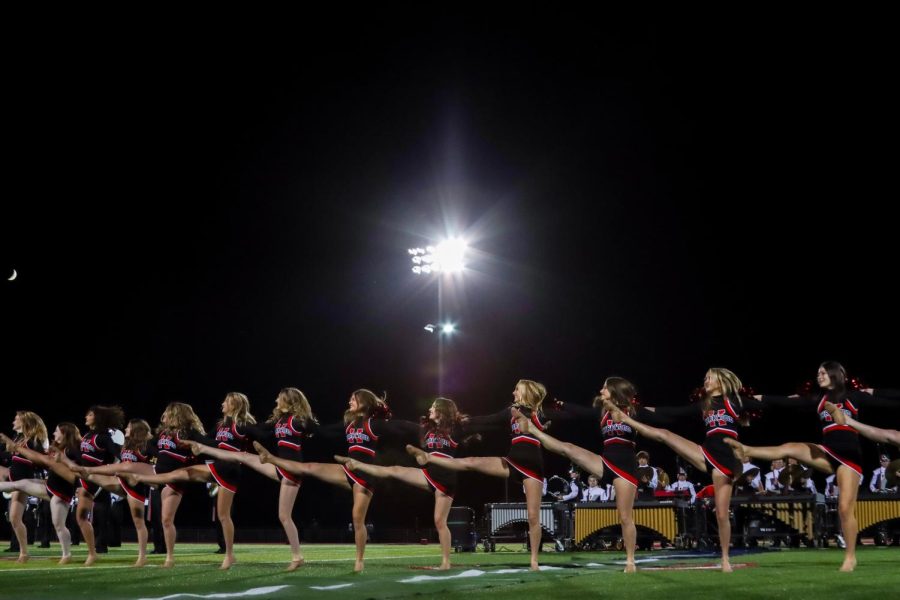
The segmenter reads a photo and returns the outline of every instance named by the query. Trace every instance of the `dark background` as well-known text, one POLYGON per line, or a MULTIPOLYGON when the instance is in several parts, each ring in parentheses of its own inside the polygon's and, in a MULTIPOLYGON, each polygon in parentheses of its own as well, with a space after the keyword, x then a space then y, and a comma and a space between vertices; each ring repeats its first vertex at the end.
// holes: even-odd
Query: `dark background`
MULTIPOLYGON (((0 286, 3 319, 3 430, 18 409, 36 410, 48 423, 81 421, 88 405, 115 403, 155 424, 168 401, 188 401, 211 428, 227 391, 248 393, 258 418, 268 415, 281 386, 304 389, 323 423, 339 421, 351 391, 361 387, 387 392, 397 418, 416 419, 436 395, 437 338, 422 329, 437 318, 437 280, 411 274, 407 249, 453 233, 467 238, 472 250, 465 275, 444 285, 444 310, 460 327, 445 347, 445 393, 472 415, 504 407, 519 377, 543 381, 553 397, 587 404, 609 374, 634 380, 646 404, 682 404, 710 366, 728 367, 761 392, 791 394, 825 360, 837 360, 871 386, 898 387, 896 176, 891 143, 897 136, 894 33, 877 14, 591 15, 572 10, 492 14, 463 8, 429 13, 396 7, 343 15, 103 15, 24 15, 10 19, 4 119, 6 189, 2 213, 2 266, 19 277, 0 286)), ((430 496, 386 485, 371 509, 375 523, 430 522, 430 496)), ((819 440, 814 413, 767 414, 744 436, 752 443, 819 440)), ((350 499, 310 481, 298 500, 298 519, 348 523, 350 499)), ((275 526, 276 485, 247 476, 267 491, 239 494, 236 523, 275 526)), ((466 476, 457 503, 475 506, 504 497, 504 482, 466 476)), ((558 424, 555 434, 597 449, 590 424, 558 424)), ((861 420, 898 427, 897 411, 863 408, 861 420)), ((504 453, 503 436, 466 450, 474 454, 504 453)), ((647 445, 655 463, 671 471, 675 458, 663 448, 647 445)), ((342 447, 311 443, 310 457, 325 459, 342 447)), ((675 429, 699 441, 700 419, 675 429)), ((864 441, 868 471, 877 466, 874 446, 864 441)), ((204 502, 192 499, 180 519, 190 520, 204 502)), ((567 465, 548 456, 548 475, 567 465)))

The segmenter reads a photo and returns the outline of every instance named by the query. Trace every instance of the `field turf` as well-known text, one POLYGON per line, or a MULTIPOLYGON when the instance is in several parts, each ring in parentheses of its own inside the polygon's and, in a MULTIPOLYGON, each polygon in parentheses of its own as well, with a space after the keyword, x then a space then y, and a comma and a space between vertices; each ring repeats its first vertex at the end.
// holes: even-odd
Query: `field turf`
POLYGON ((85 552, 76 548, 74 565, 57 566, 58 548, 33 550, 33 558, 25 565, 16 565, 14 553, 0 557, 0 599, 66 599, 73 598, 112 599, 249 598, 339 598, 369 599, 427 597, 461 598, 472 595, 490 599, 514 599, 608 597, 645 600, 650 596, 668 600, 705 598, 750 599, 886 598, 900 589, 900 547, 863 547, 858 550, 859 564, 855 573, 838 574, 843 552, 837 548, 773 550, 731 556, 736 572, 726 575, 715 570, 716 556, 670 551, 639 552, 639 573, 628 576, 621 572, 622 552, 563 553, 545 552, 541 555, 542 572, 527 572, 528 555, 524 551, 461 553, 452 555, 453 569, 445 573, 426 568, 440 562, 437 545, 369 545, 365 573, 352 574, 354 550, 352 545, 304 545, 307 564, 291 574, 283 571, 290 557, 287 547, 275 545, 240 545, 237 552, 238 564, 227 572, 217 570, 222 558, 208 545, 179 544, 174 569, 161 569, 162 556, 152 556, 150 565, 140 569, 132 568, 136 548, 131 544, 113 549, 91 568, 77 566, 85 552))

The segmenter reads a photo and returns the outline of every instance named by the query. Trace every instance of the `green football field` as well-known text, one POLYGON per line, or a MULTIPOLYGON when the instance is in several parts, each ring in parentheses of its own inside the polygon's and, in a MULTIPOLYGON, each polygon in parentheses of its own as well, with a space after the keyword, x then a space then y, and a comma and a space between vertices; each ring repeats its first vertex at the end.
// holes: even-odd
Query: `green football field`
MULTIPOLYGON (((0 558, 0 598, 19 599, 46 598, 154 599, 199 598, 354 598, 359 600, 443 595, 447 597, 479 596, 502 599, 614 597, 644 599, 651 595, 668 600, 695 598, 801 598, 812 600, 827 598, 888 598, 900 588, 900 548, 864 547, 858 550, 859 565, 853 574, 838 573, 843 551, 835 548, 774 550, 732 555, 735 573, 725 575, 715 570, 716 557, 673 551, 640 552, 638 574, 621 573, 623 554, 615 552, 567 553, 543 552, 541 573, 527 572, 528 555, 524 552, 464 553, 452 555, 453 569, 444 573, 427 568, 440 562, 437 545, 369 545, 365 573, 352 574, 354 550, 352 545, 304 545, 307 564, 291 574, 283 571, 290 557, 287 547, 271 545, 240 545, 237 552, 238 564, 226 573, 217 569, 222 557, 213 553, 213 545, 178 545, 175 569, 161 569, 162 556, 152 556, 150 566, 138 569, 130 567, 136 553, 133 544, 111 549, 94 567, 57 566, 58 550, 33 550, 33 559, 23 567, 14 562, 15 554, 0 558)), ((85 550, 76 550, 75 559, 83 559, 85 550)))

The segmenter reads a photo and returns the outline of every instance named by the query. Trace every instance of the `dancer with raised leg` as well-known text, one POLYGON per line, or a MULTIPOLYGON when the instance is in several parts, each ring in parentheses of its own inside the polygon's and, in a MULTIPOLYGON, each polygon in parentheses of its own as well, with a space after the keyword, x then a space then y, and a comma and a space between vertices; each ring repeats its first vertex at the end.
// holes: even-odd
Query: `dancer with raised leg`
POLYGON ((814 408, 822 425, 822 442, 818 444, 802 442, 790 442, 778 446, 760 447, 745 446, 736 440, 727 442, 733 447, 736 456, 770 460, 789 457, 828 475, 834 474, 839 491, 838 511, 842 533, 846 543, 844 559, 839 571, 852 572, 857 564, 856 549, 858 533, 858 524, 855 512, 859 483, 863 480, 862 463, 862 452, 856 430, 851 426, 837 422, 825 407, 826 403, 830 403, 848 417, 856 418, 861 404, 885 403, 860 390, 848 389, 848 379, 846 371, 841 364, 833 361, 826 361, 819 366, 816 379, 821 392, 813 395, 790 397, 764 395, 757 397, 766 405, 782 407, 814 408))
POLYGON ((545 450, 561 455, 597 476, 600 486, 605 488, 610 482, 615 489, 615 500, 621 526, 626 555, 625 573, 635 572, 636 527, 633 518, 633 506, 637 488, 637 464, 635 456, 635 444, 636 432, 628 424, 614 421, 604 403, 610 403, 616 409, 633 417, 635 413, 634 405, 635 387, 628 381, 618 377, 610 377, 605 381, 592 409, 567 403, 562 408, 563 412, 590 419, 598 418, 603 442, 602 454, 597 454, 573 444, 561 441, 536 427, 531 427, 531 421, 522 415, 516 419, 522 432, 533 436, 541 442, 545 450))
POLYGON ((446 469, 458 471, 472 471, 506 479, 514 474, 522 480, 525 493, 531 550, 530 570, 539 571, 538 556, 542 534, 539 513, 544 481, 543 460, 540 441, 533 435, 522 431, 517 421, 519 415, 524 414, 529 420, 534 429, 544 430, 541 408, 547 389, 538 382, 522 379, 517 384, 513 392, 514 404, 495 414, 482 417, 470 417, 464 422, 465 431, 470 432, 480 428, 488 428, 508 431, 512 439, 509 454, 505 457, 468 457, 460 459, 440 457, 408 444, 407 451, 414 456, 421 467, 439 466, 446 469))
MULTIPOLYGON (((36 413, 29 411, 17 411, 12 424, 16 437, 13 441, 13 445, 40 454, 44 454, 49 446, 47 430, 43 420, 36 413)), ((13 490, 9 504, 9 521, 19 545, 19 555, 17 562, 22 565, 29 560, 27 537, 27 530, 23 520, 28 494, 21 490, 13 490)), ((10 482, 36 479, 34 462, 15 447, 10 460, 8 476, 10 482)))
MULTIPOLYGON (((353 497, 352 519, 356 549, 355 572, 362 572, 367 538, 365 519, 375 488, 370 476, 350 469, 345 465, 329 463, 305 463, 279 457, 272 454, 259 442, 254 442, 261 463, 274 465, 283 471, 300 477, 311 476, 351 492, 353 497)), ((384 400, 369 390, 359 389, 352 394, 348 402, 348 407, 344 414, 344 430, 348 446, 348 457, 360 462, 374 463, 381 436, 393 434, 396 429, 386 418, 391 415, 384 400)))
MULTIPOLYGON (((303 479, 271 464, 261 463, 258 455, 244 451, 236 452, 213 447, 190 441, 189 446, 193 454, 213 457, 218 462, 235 462, 251 468, 269 478, 280 482, 278 516, 287 536, 291 551, 291 559, 287 571, 295 570, 304 564, 298 531, 292 517, 293 508, 303 479)), ((299 462, 303 461, 302 446, 308 434, 317 427, 318 423, 312 412, 309 402, 303 392, 296 388, 284 388, 279 392, 273 412, 266 424, 257 428, 258 438, 274 436, 276 443, 276 452, 278 457, 299 462)))
MULTIPOLYGON (((61 546, 62 554, 59 564, 67 564, 71 559, 71 538, 65 524, 74 490, 74 483, 61 481, 52 471, 47 481, 36 477, 0 482, 0 491, 20 493, 50 501, 51 519, 61 546)), ((23 435, 19 445, 4 434, 0 434, 0 444, 4 445, 14 459, 23 465, 30 463, 33 471, 38 467, 46 467, 52 460, 50 456, 44 452, 41 444, 27 443, 23 435), (41 450, 34 450, 33 447, 41 447, 41 450)), ((78 427, 71 423, 60 423, 54 430, 54 441, 50 451, 57 452, 69 452, 71 457, 77 457, 80 435, 78 427)), ((20 545, 20 564, 28 560, 27 545, 20 545), (21 548, 26 550, 25 559, 22 560, 21 548)), ((26 474, 21 467, 13 466, 18 475, 26 474)))
MULTIPOLYGON (((214 460, 201 464, 190 464, 178 469, 153 475, 135 474, 125 477, 126 481, 132 479, 136 482, 154 485, 176 485, 191 482, 204 482, 215 481, 219 486, 219 492, 216 497, 216 515, 220 522, 225 545, 225 554, 220 570, 228 570, 236 563, 234 552, 234 525, 232 517, 232 509, 234 498, 239 486, 241 470, 240 462, 214 460)), ((215 442, 219 448, 231 452, 241 452, 249 446, 249 427, 257 423, 250 411, 250 403, 246 395, 238 392, 227 393, 221 405, 222 418, 216 425, 215 442)), ((195 436, 182 440, 182 448, 193 442, 204 441, 195 436)))
MULTIPOLYGON (((702 444, 697 444, 668 430, 654 427, 638 421, 615 407, 610 406, 614 421, 625 423, 645 438, 665 444, 699 470, 712 475, 715 500, 715 510, 721 550, 721 571, 727 573, 733 571, 730 560, 731 525, 729 520, 733 481, 742 471, 742 466, 724 440, 737 439, 744 403, 749 399, 740 397, 741 382, 732 371, 721 368, 712 368, 706 374, 703 387, 702 416, 707 429, 706 437, 702 444)), ((695 407, 687 407, 673 410, 669 414, 680 414, 695 407)), ((666 409, 657 409, 657 413, 664 413, 666 409)))
POLYGON ((150 463, 150 458, 156 449, 151 443, 153 436, 149 423, 143 419, 131 419, 126 426, 124 443, 119 453, 119 462, 93 467, 72 464, 72 468, 82 479, 99 486, 111 493, 125 496, 136 532, 138 544, 138 556, 133 566, 140 567, 147 565, 147 554, 146 550, 148 535, 145 519, 145 503, 148 496, 148 485, 128 483, 125 474, 153 474, 153 467, 150 463))
MULTIPOLYGON (((446 570, 450 568, 451 534, 447 524, 448 517, 456 489, 457 479, 456 471, 450 470, 434 465, 424 468, 397 466, 381 466, 356 460, 345 456, 334 456, 337 462, 345 465, 349 470, 362 473, 375 478, 393 478, 419 489, 434 492, 434 522, 438 535, 441 548, 441 563, 438 570, 446 570)), ((437 398, 429 409, 428 414, 421 427, 421 448, 431 456, 453 459, 459 443, 453 438, 459 438, 461 428, 460 423, 461 417, 455 403, 447 398, 437 398)))

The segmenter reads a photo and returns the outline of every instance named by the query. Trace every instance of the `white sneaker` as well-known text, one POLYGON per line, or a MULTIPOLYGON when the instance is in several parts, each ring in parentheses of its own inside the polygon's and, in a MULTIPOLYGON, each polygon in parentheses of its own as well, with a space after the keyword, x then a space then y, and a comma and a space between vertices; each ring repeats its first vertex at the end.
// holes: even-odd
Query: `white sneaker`
POLYGON ((846 548, 846 544, 845 540, 841 534, 836 534, 837 541, 839 548, 843 549, 846 548))

